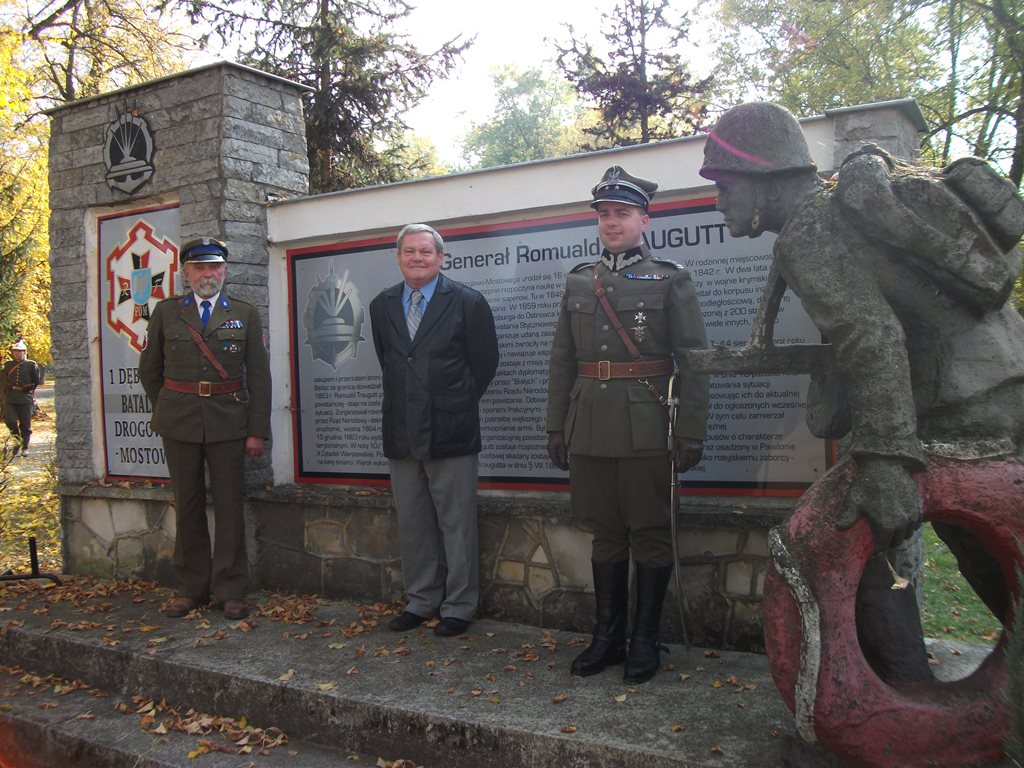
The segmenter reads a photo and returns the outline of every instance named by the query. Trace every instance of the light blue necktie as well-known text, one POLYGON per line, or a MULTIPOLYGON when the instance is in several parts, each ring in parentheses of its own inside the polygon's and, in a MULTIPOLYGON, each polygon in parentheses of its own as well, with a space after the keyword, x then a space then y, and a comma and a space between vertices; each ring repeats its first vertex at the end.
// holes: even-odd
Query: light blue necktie
POLYGON ((205 330, 211 314, 211 304, 209 300, 203 300, 200 305, 202 307, 201 320, 204 331, 205 330))
POLYGON ((422 319, 422 307, 423 295, 420 290, 415 289, 411 292, 410 299, 410 307, 407 316, 407 323, 410 339, 414 338, 419 325, 422 319))

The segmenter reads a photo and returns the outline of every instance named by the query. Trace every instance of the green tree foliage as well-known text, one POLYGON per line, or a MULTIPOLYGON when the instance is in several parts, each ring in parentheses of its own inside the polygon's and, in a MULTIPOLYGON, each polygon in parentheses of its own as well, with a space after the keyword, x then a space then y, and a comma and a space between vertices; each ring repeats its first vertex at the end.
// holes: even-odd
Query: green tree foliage
POLYGON ((964 151, 997 162, 1020 189, 1024 178, 1024 0, 992 0, 984 3, 974 0, 918 0, 917 6, 929 12, 935 23, 936 50, 941 50, 944 69, 942 81, 928 93, 916 94, 929 121, 933 125, 931 151, 938 162, 946 162, 953 156, 964 151))
POLYGON ((819 114, 828 109, 907 96, 916 85, 929 82, 939 73, 929 35, 914 15, 885 0, 852 0, 840 3, 799 0, 722 0, 715 34, 719 42, 718 58, 723 62, 717 73, 726 95, 733 101, 755 98, 777 101, 799 115, 819 114))
POLYGON ((910 96, 916 98, 933 129, 928 136, 927 155, 938 165, 969 152, 998 163, 1019 188, 1024 169, 1024 0, 849 0, 840 4, 815 0, 722 0, 717 16, 719 76, 727 104, 757 98, 777 101, 800 115, 819 114, 830 108, 910 96))
POLYGON ((580 97, 596 104, 601 116, 598 123, 587 129, 587 133, 611 145, 631 145, 695 133, 706 128, 706 102, 712 86, 711 78, 695 79, 681 53, 688 43, 690 21, 685 14, 673 19, 669 0, 623 0, 610 13, 602 14, 603 36, 609 48, 603 56, 586 40, 576 40, 572 25, 566 25, 571 39, 565 46, 557 45, 557 64, 580 97))
POLYGON ((237 40, 241 47, 239 61, 310 87, 304 103, 312 191, 321 192, 403 179, 404 114, 424 97, 431 81, 448 73, 471 42, 459 42, 459 36, 426 54, 393 28, 413 9, 402 0, 181 0, 193 21, 206 20, 224 41, 237 40))
POLYGON ((41 121, 32 121, 32 74, 25 64, 23 35, 10 27, 0 27, 0 170, 0 343, 5 351, 9 344, 22 335, 28 341, 33 358, 42 363, 48 362, 50 342, 47 314, 49 309, 49 271, 47 261, 47 227, 46 142, 45 127, 41 121))
POLYGON ((35 95, 54 103, 65 103, 182 70, 186 53, 193 48, 192 37, 174 28, 171 21, 144 0, 43 0, 29 3, 22 11, 22 26, 35 58, 34 66, 38 79, 35 95))
POLYGON ((440 160, 437 148, 430 140, 411 131, 406 131, 401 147, 397 150, 397 161, 400 168, 404 169, 403 178, 411 180, 450 174, 456 172, 456 168, 451 167, 440 160))
POLYGON ((538 67, 521 72, 510 66, 495 68, 491 74, 496 103, 493 118, 471 126, 462 142, 463 152, 474 168, 493 167, 570 154, 579 151, 586 142, 580 125, 582 111, 576 104, 573 91, 563 78, 546 76, 538 67))

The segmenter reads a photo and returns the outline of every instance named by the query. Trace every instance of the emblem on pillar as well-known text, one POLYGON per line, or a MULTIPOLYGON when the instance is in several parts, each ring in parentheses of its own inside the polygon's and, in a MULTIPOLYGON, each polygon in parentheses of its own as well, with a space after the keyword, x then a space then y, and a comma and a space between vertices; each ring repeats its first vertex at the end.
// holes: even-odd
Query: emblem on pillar
POLYGON ((107 170, 106 180, 111 189, 117 189, 130 194, 151 178, 155 168, 152 163, 155 147, 147 121, 142 116, 131 112, 126 112, 119 115, 106 129, 103 154, 105 166, 107 170))

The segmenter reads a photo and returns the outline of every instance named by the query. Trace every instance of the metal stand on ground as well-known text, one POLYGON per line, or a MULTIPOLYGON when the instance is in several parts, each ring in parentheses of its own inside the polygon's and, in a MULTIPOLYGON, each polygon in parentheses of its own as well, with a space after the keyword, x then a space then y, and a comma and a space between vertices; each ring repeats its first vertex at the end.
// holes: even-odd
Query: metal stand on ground
POLYGON ((52 574, 39 572, 39 567, 36 541, 35 537, 28 537, 29 544, 30 566, 31 570, 30 574, 18 575, 13 574, 10 570, 0 575, 0 581, 7 581, 37 579, 48 579, 53 581, 59 587, 62 583, 58 577, 52 574))

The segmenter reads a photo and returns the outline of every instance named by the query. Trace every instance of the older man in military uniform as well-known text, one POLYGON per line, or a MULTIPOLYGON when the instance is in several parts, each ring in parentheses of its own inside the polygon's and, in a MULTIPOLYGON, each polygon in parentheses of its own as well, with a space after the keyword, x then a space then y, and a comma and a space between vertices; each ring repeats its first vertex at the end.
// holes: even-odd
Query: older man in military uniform
MULTIPOLYGON (((707 347, 705 329, 694 286, 686 269, 673 261, 652 257, 642 239, 649 221, 648 208, 658 184, 631 175, 614 165, 592 191, 604 251, 599 262, 576 266, 568 276, 551 352, 547 423, 549 456, 557 468, 570 470, 571 503, 574 513, 593 531, 592 559, 597 621, 591 645, 572 662, 573 675, 588 676, 625 661, 624 681, 635 684, 650 679, 660 666, 659 629, 663 601, 674 564, 671 529, 668 389, 670 376, 687 350, 707 347), (629 564, 631 554, 636 566, 637 602, 627 656, 626 646, 629 564)), ((706 431, 708 387, 706 378, 692 375, 683 367, 675 393, 679 399, 674 428, 677 468, 683 472, 700 462, 706 431)))
POLYGON ((140 380, 153 405, 152 426, 162 437, 175 500, 177 531, 174 555, 175 570, 181 583, 181 594, 164 610, 169 617, 181 617, 206 604, 211 594, 229 620, 240 620, 249 614, 243 597, 249 581, 243 517, 243 477, 245 456, 261 456, 270 433, 270 373, 267 347, 258 309, 223 292, 228 254, 226 244, 209 237, 188 242, 182 249, 183 274, 193 291, 158 303, 149 322, 148 341, 139 359, 140 380), (215 542, 212 550, 206 515, 206 489, 203 464, 208 467, 215 514, 215 542))
POLYGON ((11 345, 12 360, 5 362, 3 368, 3 406, 5 423, 17 443, 12 451, 16 455, 19 450, 24 454, 28 448, 32 432, 31 423, 35 404, 34 391, 41 382, 41 374, 38 366, 34 361, 27 359, 27 344, 20 338, 11 345))

